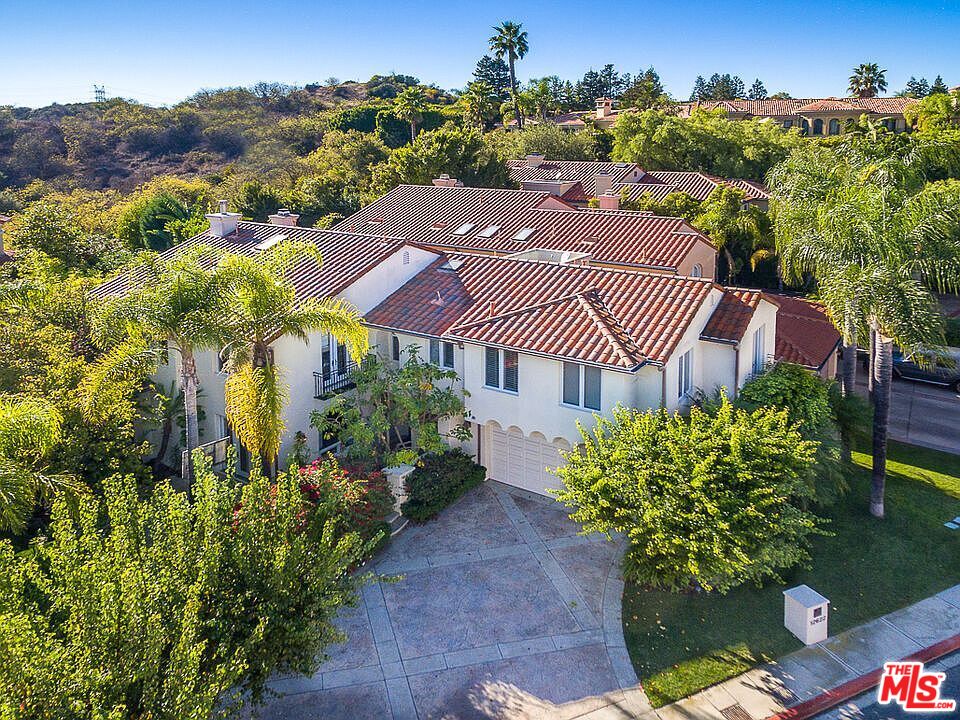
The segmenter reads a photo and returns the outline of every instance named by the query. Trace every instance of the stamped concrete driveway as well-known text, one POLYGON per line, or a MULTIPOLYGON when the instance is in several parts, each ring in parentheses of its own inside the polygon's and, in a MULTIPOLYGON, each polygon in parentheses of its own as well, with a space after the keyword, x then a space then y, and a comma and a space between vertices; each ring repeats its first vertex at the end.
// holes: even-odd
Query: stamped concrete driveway
POLYGON ((374 562, 376 572, 401 576, 400 581, 366 586, 358 607, 345 610, 339 622, 349 641, 330 650, 329 658, 314 676, 277 679, 271 686, 282 695, 252 713, 264 719, 456 718, 571 718, 599 712, 608 717, 635 717, 650 711, 624 648, 620 617, 622 586, 617 568, 618 546, 600 537, 581 537, 558 502, 488 480, 428 524, 408 527, 374 562))

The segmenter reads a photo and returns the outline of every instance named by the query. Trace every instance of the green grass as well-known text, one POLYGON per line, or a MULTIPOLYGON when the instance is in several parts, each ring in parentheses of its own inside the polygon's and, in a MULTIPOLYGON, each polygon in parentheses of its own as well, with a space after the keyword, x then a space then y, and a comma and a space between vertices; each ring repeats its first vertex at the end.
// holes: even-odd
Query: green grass
POLYGON ((830 630, 831 635, 917 601, 960 582, 960 531, 946 529, 942 523, 960 514, 960 457, 932 450, 890 442, 885 521, 876 521, 868 515, 870 455, 854 453, 857 468, 852 474, 849 493, 827 512, 833 537, 816 537, 812 549, 812 568, 790 572, 784 585, 738 588, 723 596, 685 595, 645 590, 627 584, 623 600, 624 631, 632 662, 653 704, 658 707, 749 669, 760 661, 778 657, 803 647, 783 626, 783 589, 805 583, 831 599, 830 630))

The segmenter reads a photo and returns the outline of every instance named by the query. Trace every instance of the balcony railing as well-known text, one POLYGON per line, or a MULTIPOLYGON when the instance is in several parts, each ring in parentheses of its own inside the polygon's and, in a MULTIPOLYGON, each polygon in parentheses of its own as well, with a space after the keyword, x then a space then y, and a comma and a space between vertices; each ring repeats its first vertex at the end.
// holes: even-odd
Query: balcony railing
POLYGON ((351 361, 345 366, 334 369, 332 368, 326 372, 314 372, 315 388, 315 398, 322 398, 339 393, 354 387, 353 373, 357 367, 356 363, 351 361))

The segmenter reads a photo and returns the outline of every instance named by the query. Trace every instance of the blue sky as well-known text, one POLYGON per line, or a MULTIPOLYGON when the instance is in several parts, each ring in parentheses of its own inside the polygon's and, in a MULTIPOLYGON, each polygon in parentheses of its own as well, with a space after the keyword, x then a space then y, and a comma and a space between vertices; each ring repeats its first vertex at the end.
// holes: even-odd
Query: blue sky
POLYGON ((0 104, 39 105, 92 99, 92 84, 105 85, 108 93, 155 104, 174 103, 201 88, 248 85, 261 80, 300 84, 330 78, 366 80, 372 73, 401 72, 449 88, 463 86, 485 48, 491 25, 505 18, 521 21, 530 34, 531 53, 517 68, 521 79, 551 74, 573 79, 610 61, 628 72, 653 64, 674 96, 686 98, 696 75, 726 72, 741 75, 748 85, 759 76, 771 93, 784 89, 796 97, 843 95, 851 66, 873 60, 887 69, 891 93, 901 88, 909 76, 942 76, 950 86, 960 84, 960 3, 955 0, 863 0, 806 2, 742 0, 567 1, 549 3, 439 0, 328 2, 248 0, 138 3, 134 0, 0 0, 0 104))

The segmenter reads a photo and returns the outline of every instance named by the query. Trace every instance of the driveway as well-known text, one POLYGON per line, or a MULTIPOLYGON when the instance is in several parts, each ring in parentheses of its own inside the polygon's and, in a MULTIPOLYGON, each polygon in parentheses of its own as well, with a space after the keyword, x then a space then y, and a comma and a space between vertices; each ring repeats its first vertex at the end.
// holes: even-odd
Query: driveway
MULTIPOLYGON (((890 422, 890 437, 900 441, 953 453, 960 454, 960 434, 956 431, 960 424, 960 397, 952 390, 938 386, 905 380, 895 379, 893 383, 890 422)), ((858 390, 866 395, 866 375, 858 365, 858 390)))
POLYGON ((265 719, 410 718, 487 718, 576 717, 602 709, 623 717, 650 712, 624 648, 620 611, 622 588, 618 570, 619 546, 601 537, 582 537, 557 501, 488 480, 425 526, 410 525, 375 561, 374 571, 400 577, 399 581, 365 586, 359 606, 344 611, 339 622, 349 641, 330 649, 328 659, 314 676, 277 679, 271 686, 283 695, 252 714, 265 719))

